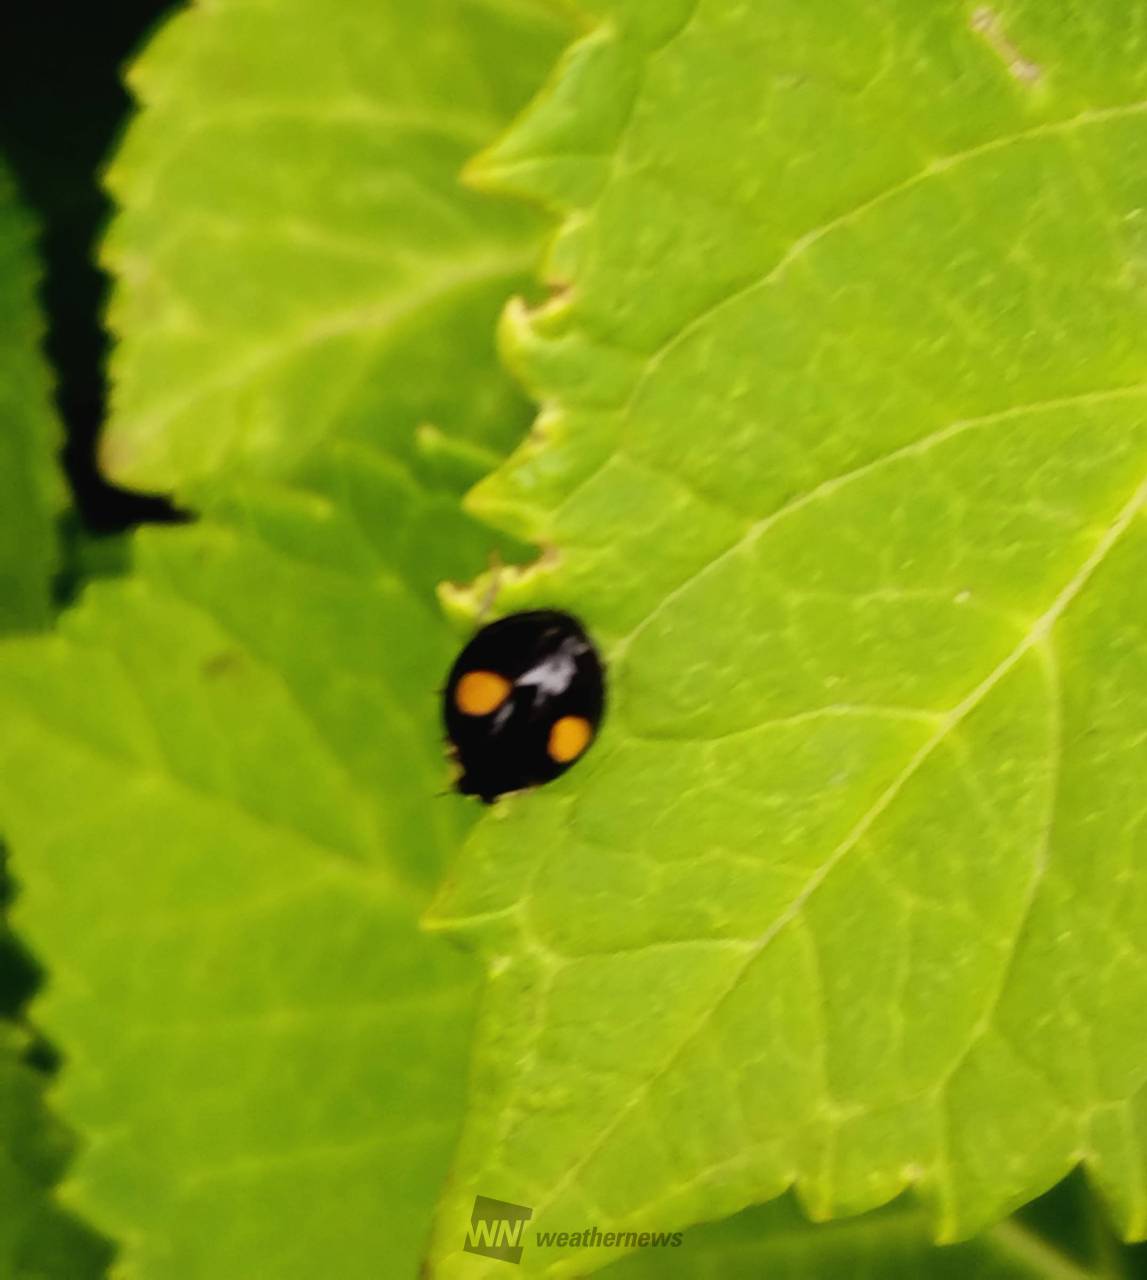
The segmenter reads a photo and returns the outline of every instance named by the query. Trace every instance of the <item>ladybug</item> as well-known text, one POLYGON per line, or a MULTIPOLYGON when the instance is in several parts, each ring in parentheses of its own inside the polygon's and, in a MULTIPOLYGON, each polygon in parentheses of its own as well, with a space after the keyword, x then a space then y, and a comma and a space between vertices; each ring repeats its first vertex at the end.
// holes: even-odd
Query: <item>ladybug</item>
POLYGON ((569 614, 548 609, 512 614, 481 628, 461 651, 452 668, 444 691, 443 719, 452 754, 461 769, 454 788, 490 804, 502 794, 545 783, 561 775, 586 753, 594 738, 605 706, 604 666, 582 625, 569 614))

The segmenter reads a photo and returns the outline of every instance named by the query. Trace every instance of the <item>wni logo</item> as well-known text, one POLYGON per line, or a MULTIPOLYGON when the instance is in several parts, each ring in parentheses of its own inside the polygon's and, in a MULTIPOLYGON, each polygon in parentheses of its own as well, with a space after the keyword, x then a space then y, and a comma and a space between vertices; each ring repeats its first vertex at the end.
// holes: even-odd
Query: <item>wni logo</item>
POLYGON ((517 1264, 521 1260, 526 1223, 532 1218, 533 1208, 476 1195, 464 1250, 478 1255, 517 1264))

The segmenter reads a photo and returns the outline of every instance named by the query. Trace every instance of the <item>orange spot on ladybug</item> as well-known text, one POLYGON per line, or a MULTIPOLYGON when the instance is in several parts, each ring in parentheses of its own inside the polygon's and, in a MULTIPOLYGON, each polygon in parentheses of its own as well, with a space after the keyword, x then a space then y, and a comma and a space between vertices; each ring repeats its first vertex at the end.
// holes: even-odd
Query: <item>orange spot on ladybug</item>
POLYGON ((553 760, 559 763, 569 763, 581 755, 589 744, 592 734, 590 722, 583 717, 570 715, 559 718, 550 729, 547 745, 547 752, 553 760))
POLYGON ((510 681, 496 672, 484 670, 478 670, 467 673, 460 678, 455 689, 454 698, 457 709, 467 716, 482 716, 490 714, 504 703, 512 688, 510 681))

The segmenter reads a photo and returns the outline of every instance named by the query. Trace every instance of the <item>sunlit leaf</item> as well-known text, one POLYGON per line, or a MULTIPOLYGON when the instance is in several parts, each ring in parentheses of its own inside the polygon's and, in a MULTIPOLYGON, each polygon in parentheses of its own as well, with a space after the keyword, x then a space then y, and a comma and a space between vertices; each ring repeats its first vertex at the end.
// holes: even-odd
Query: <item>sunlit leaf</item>
POLYGON ((106 469, 123 484, 196 496, 243 471, 284 473, 326 438, 354 439, 410 458, 417 428, 429 422, 449 435, 502 450, 518 439, 525 419, 520 396, 498 366, 493 349, 493 321, 508 294, 528 282, 536 262, 542 218, 518 202, 465 192, 457 180, 465 160, 494 136, 546 73, 567 30, 544 5, 510 0, 434 0, 430 3, 293 0, 267 7, 228 0, 179 15, 160 32, 128 76, 143 108, 110 170, 109 184, 121 208, 104 250, 116 278, 109 319, 119 341, 112 358, 113 406, 102 449, 106 469))
MULTIPOLYGON (((1147 903, 1143 777, 1147 769, 1147 527, 1147 239, 1147 13, 1109 0, 1080 9, 1018 5, 641 3, 611 0, 524 120, 476 168, 488 183, 544 198, 568 216, 547 268, 564 286, 547 305, 508 312, 505 350, 543 409, 534 438, 472 495, 471 508, 557 552, 500 594, 500 608, 556 601, 582 614, 610 661, 612 710, 588 759, 547 790, 511 798, 478 827, 431 920, 480 948, 490 965, 476 1091, 437 1237, 438 1275, 487 1273, 459 1248, 475 1193, 533 1207, 535 1228, 670 1228, 721 1216, 795 1186, 817 1218, 862 1211, 917 1186, 944 1240, 968 1235, 1086 1163, 1128 1237, 1147 1234, 1147 903)), ((522 1267, 577 1275, 608 1258, 556 1251, 522 1267)))

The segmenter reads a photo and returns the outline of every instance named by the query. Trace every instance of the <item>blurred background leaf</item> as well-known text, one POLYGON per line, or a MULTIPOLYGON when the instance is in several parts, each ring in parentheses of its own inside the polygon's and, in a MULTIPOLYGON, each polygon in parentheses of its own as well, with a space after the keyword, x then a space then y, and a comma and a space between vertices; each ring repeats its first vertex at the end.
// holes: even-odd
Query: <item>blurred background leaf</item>
POLYGON ((111 476, 131 486, 173 491, 190 501, 244 475, 289 474, 325 439, 356 440, 416 466, 422 464, 415 431, 424 425, 499 454, 517 442, 528 418, 527 404, 495 359, 494 323, 508 295, 533 286, 545 219, 524 204, 470 193, 458 183, 465 160, 498 133, 538 83, 568 32, 547 5, 493 0, 437 0, 424 4, 358 2, 317 9, 314 0, 288 0, 271 8, 231 2, 185 11, 160 32, 128 76, 142 107, 109 171, 109 184, 120 206, 103 253, 116 278, 108 319, 119 340, 112 357, 113 401, 100 453, 111 476))
POLYGON ((0 15, 0 152, 5 153, 24 201, 36 212, 44 267, 42 293, 47 329, 47 355, 55 371, 58 411, 66 429, 62 467, 72 487, 82 524, 68 526, 97 534, 123 529, 140 521, 171 518, 167 502, 115 488, 97 471, 93 448, 104 414, 106 337, 100 318, 107 283, 95 260, 95 246, 111 207, 98 176, 131 105, 120 75, 121 66, 154 23, 171 7, 166 0, 116 0, 114 4, 69 6, 66 15, 52 5, 8 5, 0 15))
POLYGON ((44 329, 35 296, 38 277, 31 226, 19 204, 7 170, 0 167, 0 634, 42 627, 50 617, 53 582, 58 566, 56 524, 65 501, 65 488, 56 466, 56 454, 63 440, 54 410, 50 376, 39 349, 44 329))
POLYGON ((0 655, 0 803, 18 863, 17 922, 52 978, 35 1011, 67 1059, 57 1096, 85 1142, 66 1196, 120 1241, 122 1275, 284 1276, 414 1274, 462 1108, 475 977, 472 959, 417 931, 417 915, 475 809, 459 797, 435 798, 449 783, 434 693, 456 642, 434 596, 439 576, 466 578, 515 545, 461 513, 457 496, 520 431, 529 407, 493 357, 493 321, 509 290, 531 278, 544 226, 538 213, 463 190, 457 172, 471 149, 492 137, 543 75, 566 33, 541 6, 454 2, 382 13, 367 0, 332 12, 313 0, 269 12, 241 2, 185 11, 160 32, 132 75, 147 102, 114 167, 123 208, 109 245, 121 284, 115 300, 117 405, 186 400, 195 410, 161 423, 117 408, 110 447, 158 449, 154 482, 211 509, 195 526, 139 534, 125 563, 121 547, 79 561, 100 576, 50 639, 9 644, 0 655), (261 357, 235 382, 233 362, 254 343, 261 357), (316 339, 290 346, 299 323, 316 339))
MULTIPOLYGON (((50 375, 40 352, 42 324, 35 296, 38 273, 31 223, 19 205, 7 172, 0 166, 0 638, 41 629, 49 620, 58 556, 56 525, 66 494, 54 460, 61 436, 52 404, 50 375)), ((70 1150, 70 1139, 44 1105, 42 1068, 51 1059, 23 1024, 24 1007, 36 983, 36 969, 9 930, 5 913, 12 890, 4 850, 0 845, 0 1276, 39 1276, 81 1280, 101 1274, 109 1251, 102 1241, 53 1204, 52 1189, 70 1150)))

